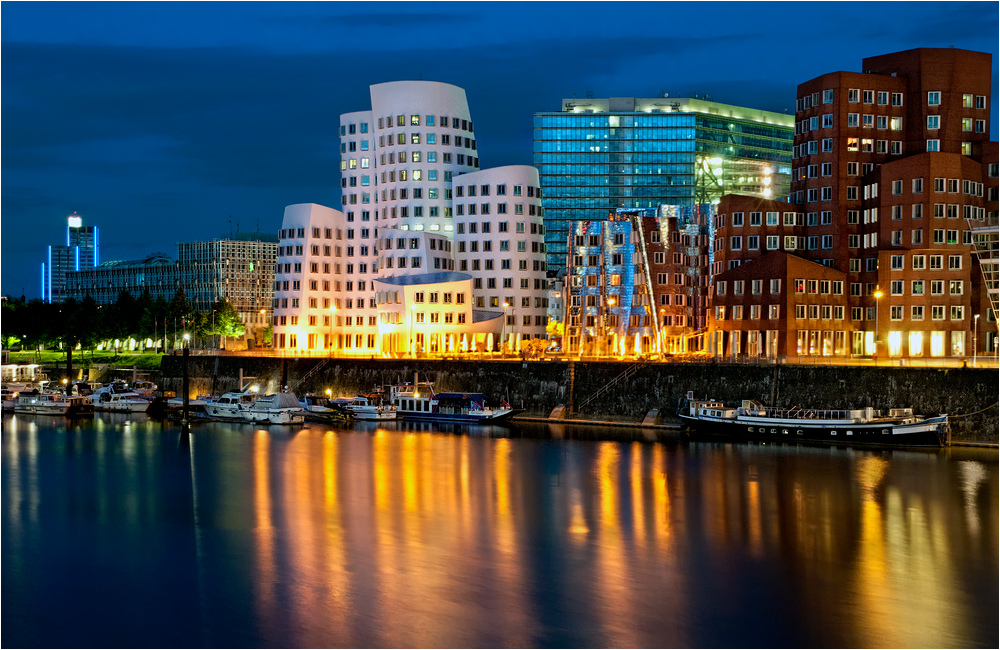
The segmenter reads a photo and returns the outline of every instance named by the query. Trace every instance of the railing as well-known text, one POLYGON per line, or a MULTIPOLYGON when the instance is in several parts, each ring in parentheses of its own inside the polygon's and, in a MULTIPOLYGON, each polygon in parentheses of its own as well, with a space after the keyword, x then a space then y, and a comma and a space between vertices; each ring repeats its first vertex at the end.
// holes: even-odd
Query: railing
POLYGON ((585 399, 579 405, 576 410, 578 412, 591 403, 618 383, 634 375, 640 369, 647 364, 645 361, 641 361, 628 368, 585 399))
POLYGON ((252 350, 230 350, 190 349, 190 355, 197 356, 266 357, 297 359, 410 360, 465 360, 535 362, 556 361, 662 363, 723 364, 736 365, 770 365, 859 366, 936 368, 953 368, 972 367, 997 369, 1000 365, 996 353, 986 353, 961 357, 882 357, 873 360, 870 355, 832 356, 790 356, 780 355, 776 357, 742 355, 718 357, 701 354, 646 356, 613 356, 568 354, 546 355, 536 358, 511 358, 499 352, 480 352, 422 353, 418 356, 402 354, 342 354, 304 350, 285 351, 268 348, 256 348, 252 350))

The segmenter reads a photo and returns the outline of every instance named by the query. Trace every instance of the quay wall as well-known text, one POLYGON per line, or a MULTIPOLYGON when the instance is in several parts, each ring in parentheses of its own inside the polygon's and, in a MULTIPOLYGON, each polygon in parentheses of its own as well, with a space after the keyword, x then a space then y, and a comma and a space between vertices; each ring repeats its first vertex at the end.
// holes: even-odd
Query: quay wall
MULTIPOLYGON (((917 414, 950 414, 954 441, 998 443, 998 372, 994 369, 936 369, 926 368, 732 364, 722 363, 650 363, 637 367, 627 362, 460 360, 422 359, 415 360, 286 358, 235 356, 193 356, 189 358, 189 394, 218 394, 238 387, 240 376, 253 376, 263 391, 273 392, 287 384, 298 396, 308 392, 323 395, 328 388, 335 398, 370 391, 374 386, 412 380, 433 381, 435 391, 485 392, 497 404, 502 397, 529 416, 547 417, 556 406, 566 405, 572 419, 639 423, 651 409, 660 409, 660 424, 681 422, 673 415, 686 392, 729 402, 752 399, 782 407, 826 409, 912 407, 917 414), (584 406, 580 407, 589 397, 632 368, 635 372, 584 406)), ((159 381, 162 388, 182 393, 183 356, 164 356, 159 381)))

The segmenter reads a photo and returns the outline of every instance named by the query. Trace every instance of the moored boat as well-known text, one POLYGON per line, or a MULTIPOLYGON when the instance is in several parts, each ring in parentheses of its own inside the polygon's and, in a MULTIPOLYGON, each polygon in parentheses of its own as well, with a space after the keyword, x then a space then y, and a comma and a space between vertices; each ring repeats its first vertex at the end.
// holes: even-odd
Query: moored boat
POLYGON ((930 417, 915 416, 911 408, 896 408, 883 413, 872 408, 834 410, 804 409, 796 407, 788 409, 768 407, 754 400, 743 400, 739 407, 708 399, 696 399, 689 392, 677 415, 699 434, 758 441, 806 441, 845 444, 941 446, 949 443, 949 424, 947 414, 930 417))
POLYGON ((207 417, 236 420, 245 420, 243 413, 249 409, 259 397, 257 386, 248 384, 238 391, 227 392, 217 399, 208 399, 203 407, 207 417))
POLYGON ((29 393, 22 393, 18 395, 13 405, 13 411, 18 414, 59 415, 71 416, 93 414, 93 407, 85 397, 64 395, 55 393, 42 393, 33 392, 29 393))
POLYGON ((431 382, 415 382, 411 384, 401 384, 390 386, 389 401, 396 409, 399 419, 463 423, 497 422, 513 416, 517 411, 504 402, 499 407, 489 406, 487 395, 480 393, 452 392, 434 393, 431 382))
POLYGON ((348 404, 344 408, 352 414, 355 419, 362 420, 376 420, 380 421, 397 419, 397 408, 394 404, 382 402, 382 393, 374 393, 370 394, 359 394, 348 404))
POLYGON ((241 412, 244 420, 256 423, 279 424, 298 424, 304 422, 306 412, 293 393, 279 393, 261 396, 248 408, 241 412))
POLYGON ((144 413, 148 411, 152 401, 133 392, 121 393, 102 392, 91 395, 89 399, 92 404, 95 411, 126 413, 144 413))

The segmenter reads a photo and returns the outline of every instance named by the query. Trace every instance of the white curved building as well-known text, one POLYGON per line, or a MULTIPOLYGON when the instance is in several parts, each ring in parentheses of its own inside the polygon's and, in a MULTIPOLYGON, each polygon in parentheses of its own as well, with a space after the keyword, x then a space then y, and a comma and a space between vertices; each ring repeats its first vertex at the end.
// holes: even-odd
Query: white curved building
POLYGON ((456 176, 453 180, 456 261, 460 272, 466 272, 472 275, 476 309, 502 309, 505 314, 504 346, 517 350, 520 341, 545 337, 548 303, 544 236, 538 171, 533 166, 506 166, 456 176))
POLYGON ((274 348, 290 354, 392 355, 419 352, 443 354, 468 350, 493 349, 503 337, 512 348, 518 341, 545 336, 547 297, 538 171, 529 166, 513 166, 480 171, 477 144, 464 90, 450 84, 422 81, 399 81, 370 86, 371 110, 347 113, 340 116, 341 160, 341 211, 313 204, 288 205, 280 231, 274 305, 274 348), (407 304, 383 299, 394 291, 411 298, 414 307, 416 295, 463 295, 464 308, 427 307, 425 322, 416 323, 417 313, 406 314, 407 304), (407 314, 422 338, 402 336, 407 314))

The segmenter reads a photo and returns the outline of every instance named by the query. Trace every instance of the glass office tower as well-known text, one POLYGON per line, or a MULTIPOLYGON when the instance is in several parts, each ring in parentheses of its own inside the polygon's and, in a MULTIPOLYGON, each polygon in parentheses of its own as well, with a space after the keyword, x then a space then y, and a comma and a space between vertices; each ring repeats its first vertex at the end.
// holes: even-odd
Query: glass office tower
POLYGON ((684 206, 713 202, 724 194, 735 193, 782 199, 789 191, 794 124, 793 116, 696 99, 663 97, 655 98, 566 99, 562 111, 537 113, 534 117, 534 163, 541 177, 548 268, 564 268, 571 222, 605 220, 610 210, 652 208, 665 204, 684 206))

